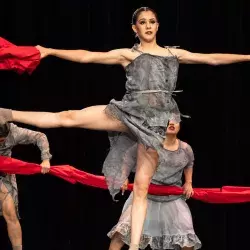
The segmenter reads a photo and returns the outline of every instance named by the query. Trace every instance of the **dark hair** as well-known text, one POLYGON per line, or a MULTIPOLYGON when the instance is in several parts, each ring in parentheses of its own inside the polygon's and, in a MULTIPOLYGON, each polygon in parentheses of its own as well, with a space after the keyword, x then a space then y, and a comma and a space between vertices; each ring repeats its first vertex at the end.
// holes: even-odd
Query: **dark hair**
POLYGON ((10 127, 9 123, 5 123, 5 124, 0 126, 0 137, 7 137, 9 133, 10 129, 10 127))
POLYGON ((132 24, 135 25, 137 21, 138 17, 139 16, 141 12, 146 11, 152 11, 150 12, 154 13, 155 16, 158 22, 158 16, 155 10, 152 9, 148 7, 141 7, 139 8, 133 13, 132 18, 132 24))

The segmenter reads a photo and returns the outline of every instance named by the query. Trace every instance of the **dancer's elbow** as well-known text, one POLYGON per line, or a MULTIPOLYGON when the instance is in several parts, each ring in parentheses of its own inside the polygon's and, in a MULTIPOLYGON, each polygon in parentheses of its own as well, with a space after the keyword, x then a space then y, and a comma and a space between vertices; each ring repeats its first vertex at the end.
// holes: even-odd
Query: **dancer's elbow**
POLYGON ((57 122, 60 127, 71 127, 76 125, 77 121, 75 111, 69 110, 68 111, 64 111, 57 113, 57 122))

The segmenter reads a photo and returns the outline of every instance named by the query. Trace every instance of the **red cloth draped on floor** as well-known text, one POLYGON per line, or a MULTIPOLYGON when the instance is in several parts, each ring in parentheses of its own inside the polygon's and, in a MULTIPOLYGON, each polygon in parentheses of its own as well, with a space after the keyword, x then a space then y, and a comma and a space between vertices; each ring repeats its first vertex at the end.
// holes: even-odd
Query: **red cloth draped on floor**
MULTIPOLYGON (((225 186, 221 188, 194 188, 194 194, 191 198, 198 200, 209 203, 239 203, 250 202, 250 187, 243 187, 225 186)), ((56 176, 65 180, 73 184, 78 183, 98 188, 107 189, 107 185, 103 176, 98 176, 84 172, 73 167, 68 165, 62 165, 58 166, 52 166, 49 174, 56 176)), ((38 164, 30 163, 7 157, 0 156, 0 171, 5 173, 14 174, 19 174, 26 175, 37 174, 41 172, 41 166, 38 164)), ((160 186, 151 184, 149 190, 149 194, 162 195, 179 195, 183 193, 183 189, 179 187, 167 186, 160 186)), ((129 184, 128 189, 131 190, 133 189, 133 184, 129 184)))
POLYGON ((38 49, 37 49, 33 46, 17 46, 13 44, 1 37, 0 38, 0 70, 13 70, 20 74, 21 74, 27 71, 30 74, 34 71, 39 64, 40 62, 40 53, 38 49))

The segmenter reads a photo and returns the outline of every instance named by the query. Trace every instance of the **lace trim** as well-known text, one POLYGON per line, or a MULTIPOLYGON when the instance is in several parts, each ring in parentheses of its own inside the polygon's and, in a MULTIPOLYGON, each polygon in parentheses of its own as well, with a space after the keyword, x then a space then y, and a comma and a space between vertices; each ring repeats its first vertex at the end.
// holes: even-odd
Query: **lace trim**
MULTIPOLYGON (((152 249, 177 249, 185 247, 194 247, 194 250, 199 249, 202 247, 201 243, 197 236, 195 234, 173 235, 166 235, 155 237, 156 236, 152 237, 153 236, 143 234, 141 238, 140 245, 140 249, 145 249, 149 244, 152 249)), ((128 245, 130 244, 130 240, 131 230, 130 224, 126 223, 120 223, 120 224, 113 227, 111 231, 108 233, 108 237, 112 238, 113 237, 115 233, 119 233, 122 241, 126 244, 128 245)))

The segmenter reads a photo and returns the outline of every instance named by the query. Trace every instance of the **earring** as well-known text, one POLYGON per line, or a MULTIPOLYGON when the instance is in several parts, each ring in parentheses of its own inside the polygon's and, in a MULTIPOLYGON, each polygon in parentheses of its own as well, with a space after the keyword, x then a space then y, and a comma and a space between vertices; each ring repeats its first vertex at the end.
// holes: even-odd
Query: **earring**
POLYGON ((138 34, 136 32, 135 34, 135 38, 138 38, 138 34))

